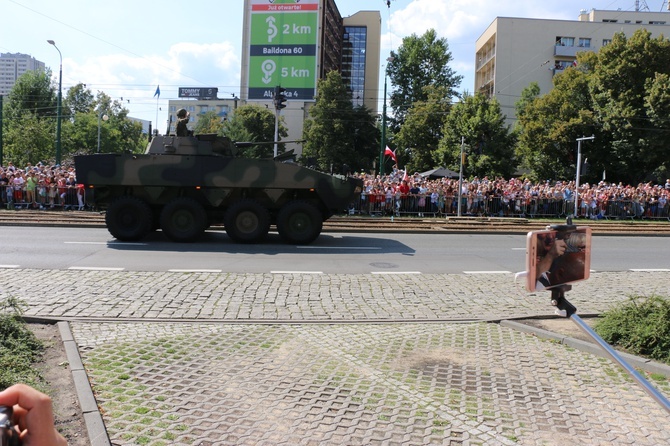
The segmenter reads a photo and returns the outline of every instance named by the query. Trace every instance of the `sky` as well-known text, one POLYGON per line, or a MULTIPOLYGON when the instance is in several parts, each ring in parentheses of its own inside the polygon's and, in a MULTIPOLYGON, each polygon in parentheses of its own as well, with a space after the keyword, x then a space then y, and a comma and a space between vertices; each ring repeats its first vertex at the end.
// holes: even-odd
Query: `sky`
MULTIPOLYGON (((0 0, 0 53, 26 53, 46 64, 57 79, 60 60, 59 52, 46 40, 54 40, 62 55, 63 90, 82 82, 95 94, 101 90, 113 99, 122 101, 132 117, 158 122, 159 128, 166 123, 168 99, 178 99, 178 87, 217 87, 221 98, 239 96, 242 46, 243 0, 185 1, 165 0, 159 2, 120 0, 112 2, 96 0, 0 0), (160 84, 160 98, 153 95, 160 84)), ((335 0, 340 12, 345 17, 362 10, 380 10, 382 21, 380 68, 384 66, 387 56, 402 44, 402 39, 413 34, 420 36, 433 27, 440 38, 446 38, 453 58, 450 67, 463 78, 459 91, 474 92, 474 62, 475 42, 496 17, 514 17, 577 20, 580 10, 635 10, 636 0, 392 0, 388 8, 385 0, 335 0)), ((658 0, 640 0, 639 5, 653 12, 665 10, 665 2, 658 0)), ((380 80, 381 98, 384 80, 380 80)))

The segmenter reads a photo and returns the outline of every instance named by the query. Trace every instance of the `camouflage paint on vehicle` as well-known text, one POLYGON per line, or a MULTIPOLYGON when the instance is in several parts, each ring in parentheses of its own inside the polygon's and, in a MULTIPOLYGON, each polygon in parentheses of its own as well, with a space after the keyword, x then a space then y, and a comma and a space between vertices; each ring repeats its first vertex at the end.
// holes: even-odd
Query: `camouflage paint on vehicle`
MULTIPOLYGON (((356 200, 362 189, 362 182, 354 178, 330 175, 289 162, 272 159, 255 159, 236 157, 237 147, 225 138, 207 134, 187 137, 159 136, 153 139, 145 154, 100 154, 75 157, 77 180, 86 186, 86 200, 99 208, 115 214, 107 218, 110 231, 115 237, 129 240, 142 238, 148 223, 154 228, 181 224, 182 229, 200 233, 199 229, 188 228, 190 217, 199 220, 202 212, 206 215, 206 225, 228 222, 232 226, 239 225, 240 233, 225 225, 230 236, 237 242, 256 242, 262 239, 266 231, 261 228, 254 228, 262 234, 252 233, 253 219, 269 220, 268 224, 276 224, 281 235, 289 242, 308 243, 314 239, 314 231, 320 232, 321 223, 334 214, 345 210, 356 200), (309 235, 293 237, 287 232, 306 230, 301 226, 308 222, 319 226, 309 235), (143 221, 142 209, 150 209, 149 221, 143 221), (139 219, 141 228, 129 229, 139 219), (126 225, 129 232, 115 228, 126 225), (165 212, 177 213, 172 217, 166 216, 165 212), (170 211, 164 211, 171 202, 170 211)), ((168 236, 176 241, 191 241, 198 236, 181 237, 172 230, 168 230, 168 236)))

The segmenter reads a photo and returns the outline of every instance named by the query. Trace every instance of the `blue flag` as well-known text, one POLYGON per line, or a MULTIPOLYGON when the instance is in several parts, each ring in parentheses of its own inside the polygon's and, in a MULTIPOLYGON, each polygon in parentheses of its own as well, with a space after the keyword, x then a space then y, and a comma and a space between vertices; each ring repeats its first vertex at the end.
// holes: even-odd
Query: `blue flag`
POLYGON ((160 89, 159 85, 158 85, 155 92, 154 97, 158 96, 159 99, 160 97, 160 89))

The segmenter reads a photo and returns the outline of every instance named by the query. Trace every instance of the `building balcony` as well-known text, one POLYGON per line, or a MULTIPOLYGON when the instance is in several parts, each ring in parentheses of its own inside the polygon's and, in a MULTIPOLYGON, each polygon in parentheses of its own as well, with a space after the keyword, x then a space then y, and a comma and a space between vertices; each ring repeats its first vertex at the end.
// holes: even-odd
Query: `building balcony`
POLYGON ((570 46, 566 46, 556 45, 554 55, 557 56, 572 57, 576 57, 577 52, 590 50, 590 48, 586 47, 570 46))

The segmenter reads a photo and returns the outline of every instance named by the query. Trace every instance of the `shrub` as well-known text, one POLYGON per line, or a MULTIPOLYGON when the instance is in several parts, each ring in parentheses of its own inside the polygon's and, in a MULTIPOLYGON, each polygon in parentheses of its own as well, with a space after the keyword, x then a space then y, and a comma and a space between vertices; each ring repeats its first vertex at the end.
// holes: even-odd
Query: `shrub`
POLYGON ((670 363, 670 299, 659 296, 641 297, 631 297, 629 301, 601 314, 601 321, 593 328, 606 342, 623 348, 631 353, 645 356, 657 360, 670 363))
POLYGON ((10 297, 0 304, 0 390, 19 382, 34 386, 39 387, 41 378, 33 364, 40 359, 44 349, 44 345, 33 333, 20 318, 22 305, 20 301, 10 297))

